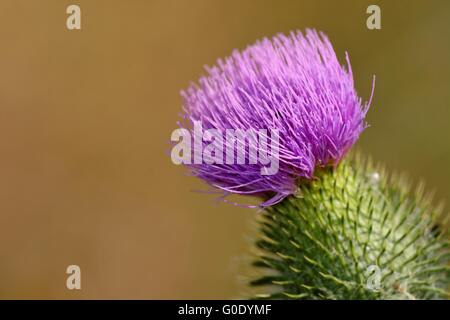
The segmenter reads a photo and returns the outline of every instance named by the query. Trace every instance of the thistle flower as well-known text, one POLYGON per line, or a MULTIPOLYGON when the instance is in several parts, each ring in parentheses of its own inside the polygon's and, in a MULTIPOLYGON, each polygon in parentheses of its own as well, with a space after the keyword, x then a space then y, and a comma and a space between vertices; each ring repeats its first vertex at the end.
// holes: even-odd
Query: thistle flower
POLYGON ((421 188, 411 190, 398 175, 389 176, 385 170, 358 156, 343 158, 365 128, 365 116, 371 101, 363 104, 355 91, 350 63, 347 55, 347 68, 341 66, 328 39, 315 31, 308 30, 305 36, 298 32, 259 41, 240 52, 234 51, 232 55, 211 68, 207 68, 208 74, 183 92, 185 117, 192 127, 176 134, 190 139, 176 163, 186 163, 195 175, 227 194, 232 193, 262 195, 264 199, 256 247, 254 266, 261 268, 261 275, 251 282, 254 287, 264 286, 255 298, 281 299, 440 299, 449 297, 450 280, 448 230, 438 208, 433 207, 421 188), (256 134, 228 137, 232 128, 256 134), (193 150, 190 137, 192 132, 194 136, 193 150), (298 191, 302 197, 291 196, 298 191), (225 131, 227 137, 217 134, 225 131), (302 181, 314 179, 309 184, 302 181))
MULTIPOLYGON (((313 179, 316 167, 336 166, 366 127, 364 119, 370 103, 363 104, 355 91, 352 72, 348 55, 346 55, 347 69, 340 64, 330 42, 326 36, 313 30, 307 30, 304 36, 299 30, 288 35, 278 34, 270 40, 266 38, 248 47, 241 52, 235 50, 230 57, 218 60, 216 66, 206 68, 208 75, 200 78, 198 84, 193 84, 182 93, 184 100, 184 116, 192 126, 198 120, 205 130, 212 129, 226 130, 231 129, 252 130, 268 129, 277 130, 277 138, 267 136, 267 144, 277 149, 278 170, 275 174, 267 175, 262 174, 262 163, 252 163, 250 146, 245 157, 245 163, 235 164, 213 163, 197 163, 188 165, 194 174, 211 185, 223 191, 225 195, 231 193, 261 195, 267 200, 261 206, 273 205, 296 191, 300 179, 313 179)), ((207 143, 203 140, 194 152, 205 147, 207 143)), ((230 146, 231 142, 225 141, 225 149, 219 149, 219 153, 230 146)))

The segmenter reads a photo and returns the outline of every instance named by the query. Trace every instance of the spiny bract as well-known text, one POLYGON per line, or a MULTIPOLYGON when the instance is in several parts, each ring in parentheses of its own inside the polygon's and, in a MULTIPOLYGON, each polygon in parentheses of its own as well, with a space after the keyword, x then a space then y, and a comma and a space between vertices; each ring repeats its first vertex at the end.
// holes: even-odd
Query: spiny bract
POLYGON ((398 176, 387 178, 383 170, 352 156, 335 168, 321 171, 316 180, 299 186, 299 197, 290 196, 282 202, 265 210, 261 224, 261 237, 257 244, 261 253, 254 265, 264 268, 266 275, 254 281, 252 285, 274 285, 268 294, 259 294, 258 298, 329 299, 431 299, 448 298, 449 278, 449 253, 446 232, 437 224, 439 211, 430 206, 430 197, 423 196, 421 189, 411 192, 402 178, 398 176))

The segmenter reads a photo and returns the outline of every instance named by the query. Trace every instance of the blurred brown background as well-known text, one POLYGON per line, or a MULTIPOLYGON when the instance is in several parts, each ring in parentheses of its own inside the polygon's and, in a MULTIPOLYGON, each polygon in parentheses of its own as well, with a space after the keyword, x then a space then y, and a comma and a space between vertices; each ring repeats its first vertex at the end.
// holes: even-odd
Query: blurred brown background
POLYGON ((372 73, 377 75, 375 98, 368 119, 371 126, 362 136, 357 148, 393 169, 407 172, 416 179, 424 178, 440 200, 450 200, 450 1, 262 1, 228 0, 224 1, 64 0, 0 0, 0 298, 234 298, 244 294, 255 212, 224 204, 216 205, 212 196, 191 192, 205 185, 185 175, 185 170, 172 164, 166 153, 171 132, 175 127, 181 103, 178 92, 202 73, 202 66, 228 54, 234 48, 241 48, 259 38, 306 27, 313 27, 327 32, 340 58, 347 49, 352 62, 357 88, 365 100, 369 95, 372 73), (82 272, 82 291, 67 291, 65 268, 71 264, 80 265, 82 272), (382 30, 369 31, 366 27, 366 9, 369 4, 379 4, 382 11, 382 30), (82 11, 82 31, 66 30, 66 6, 79 4, 82 11))

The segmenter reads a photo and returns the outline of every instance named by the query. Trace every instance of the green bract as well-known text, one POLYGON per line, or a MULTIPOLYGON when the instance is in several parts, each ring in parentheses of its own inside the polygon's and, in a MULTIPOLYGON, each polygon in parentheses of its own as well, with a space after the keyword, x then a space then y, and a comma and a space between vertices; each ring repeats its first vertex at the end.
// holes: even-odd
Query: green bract
POLYGON ((265 275, 253 281, 252 285, 270 285, 258 298, 328 299, 433 299, 448 298, 449 278, 449 265, 448 236, 441 226, 446 225, 440 220, 439 210, 431 206, 429 197, 423 195, 422 187, 413 192, 401 176, 388 176, 383 170, 357 157, 350 156, 335 168, 330 168, 316 173, 317 179, 300 183, 298 195, 289 197, 264 211, 260 225, 260 238, 257 242, 260 254, 255 262, 256 266, 263 268, 265 275))

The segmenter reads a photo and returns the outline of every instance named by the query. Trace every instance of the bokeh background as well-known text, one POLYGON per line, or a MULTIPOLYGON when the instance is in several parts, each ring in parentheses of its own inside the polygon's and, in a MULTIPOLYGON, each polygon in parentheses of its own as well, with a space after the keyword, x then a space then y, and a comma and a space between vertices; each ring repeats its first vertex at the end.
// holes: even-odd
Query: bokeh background
POLYGON ((449 201, 450 194, 450 1, 428 1, 220 0, 160 1, 146 0, 0 0, 0 298, 104 298, 234 298, 246 293, 246 275, 252 272, 248 267, 256 212, 215 202, 212 196, 191 192, 206 186, 185 174, 185 169, 173 165, 166 153, 181 105, 179 91, 202 73, 204 64, 213 64, 215 60, 262 37, 295 29, 314 27, 328 33, 341 60, 346 49, 350 55, 358 91, 364 99, 368 99, 373 73, 377 76, 376 93, 368 118, 371 127, 362 135, 357 148, 392 169, 406 172, 416 180, 424 179, 440 200, 449 201), (66 30, 66 6, 79 4, 82 11, 82 31, 66 30), (82 271, 82 291, 66 290, 66 266, 78 264, 82 271), (377 3, 382 9, 382 30, 366 29, 366 7, 377 3))

